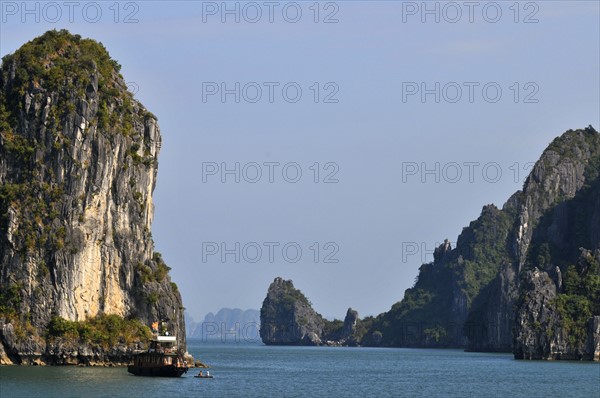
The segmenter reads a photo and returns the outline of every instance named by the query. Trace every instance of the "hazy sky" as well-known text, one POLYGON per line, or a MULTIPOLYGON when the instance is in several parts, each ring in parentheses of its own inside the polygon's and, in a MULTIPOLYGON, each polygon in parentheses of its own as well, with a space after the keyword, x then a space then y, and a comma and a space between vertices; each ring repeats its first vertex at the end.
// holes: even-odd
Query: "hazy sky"
POLYGON ((350 305, 363 316, 388 310, 413 283, 421 263, 432 261, 432 249, 446 238, 454 243, 462 228, 478 216, 484 204, 502 205, 521 185, 531 165, 554 137, 571 128, 599 127, 600 13, 598 1, 476 2, 426 2, 388 1, 276 2, 220 2, 181 1, 121 2, 17 2, 1 1, 0 54, 4 55, 49 29, 65 29, 102 42, 122 67, 122 73, 139 100, 158 117, 163 139, 155 201, 154 239, 183 295, 184 305, 195 318, 224 307, 259 308, 274 277, 291 278, 325 317, 343 317, 350 305))

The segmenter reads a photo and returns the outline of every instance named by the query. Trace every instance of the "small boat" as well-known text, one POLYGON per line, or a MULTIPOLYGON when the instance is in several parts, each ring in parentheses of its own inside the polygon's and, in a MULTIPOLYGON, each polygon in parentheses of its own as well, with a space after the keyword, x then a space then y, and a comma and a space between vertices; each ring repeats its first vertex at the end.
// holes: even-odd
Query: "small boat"
POLYGON ((134 354, 133 363, 128 366, 128 372, 140 376, 167 377, 179 377, 188 371, 188 367, 182 352, 177 350, 176 343, 176 337, 167 335, 156 335, 151 340, 149 349, 140 353, 134 354))
POLYGON ((197 375, 193 377, 198 378, 207 378, 211 379, 214 377, 211 375, 197 375))

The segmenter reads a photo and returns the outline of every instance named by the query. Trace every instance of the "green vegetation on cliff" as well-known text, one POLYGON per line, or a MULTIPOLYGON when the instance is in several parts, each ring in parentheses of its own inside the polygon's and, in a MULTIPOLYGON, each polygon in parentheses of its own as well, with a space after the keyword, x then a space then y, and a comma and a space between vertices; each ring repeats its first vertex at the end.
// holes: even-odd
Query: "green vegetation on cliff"
POLYGON ((3 314, 12 318, 17 316, 21 303, 22 299, 20 295, 20 292, 22 288, 22 285, 13 283, 8 285, 0 285, 0 314, 3 314))
POLYGON ((57 338, 61 338, 75 344, 84 344, 94 346, 99 346, 106 350, 119 344, 128 344, 138 343, 147 345, 152 335, 150 328, 136 319, 126 319, 117 315, 112 314, 110 315, 102 315, 82 321, 71 321, 55 316, 53 316, 48 326, 46 338, 51 345, 57 338))
MULTIPOLYGON (((571 130, 554 140, 544 154, 560 154, 560 165, 551 166, 549 161, 545 160, 546 167, 559 167, 555 172, 563 179, 567 177, 562 170, 579 166, 584 168, 583 176, 585 179, 583 185, 574 197, 568 198, 559 195, 551 201, 551 206, 545 210, 535 224, 535 228, 527 258, 527 268, 531 269, 537 267, 544 269, 558 265, 563 273, 567 272, 567 267, 575 262, 579 256, 579 248, 593 249, 598 243, 593 241, 597 220, 593 216, 596 209, 596 204, 600 199, 600 141, 599 134, 591 126, 585 129, 575 131, 571 130), (556 228, 558 220, 562 223, 561 228, 556 228)), ((541 193, 542 200, 550 200, 547 193, 541 193)), ((554 157, 547 155, 550 160, 554 157)))
POLYGON ((572 345, 581 345, 585 343, 587 336, 587 323, 591 316, 600 314, 600 265, 597 259, 596 259, 589 254, 584 256, 578 265, 570 265, 567 270, 564 280, 564 293, 559 294, 556 299, 554 304, 559 315, 559 324, 568 335, 572 345))
POLYGON ((264 344, 311 345, 357 345, 370 326, 373 318, 369 317, 363 322, 358 317, 358 313, 350 308, 347 312, 346 317, 343 321, 337 319, 330 321, 324 318, 312 308, 312 304, 300 290, 295 288, 291 280, 284 280, 278 276, 269 287, 268 292, 260 311, 260 335, 264 344))
MULTIPOLYGON (((158 252, 153 253, 153 261, 155 265, 154 269, 148 265, 144 264, 140 262, 136 265, 136 271, 139 276, 141 280, 144 284, 148 282, 161 282, 167 278, 168 274, 171 269, 164 261, 161 254, 158 252)), ((173 287, 176 288, 176 284, 173 283, 173 287)))
POLYGON ((268 301, 266 299, 261 310, 261 317, 269 319, 274 319, 280 317, 284 314, 287 316, 293 316, 295 305, 297 305, 309 308, 311 304, 304 294, 298 289, 294 287, 291 281, 285 281, 281 280, 277 290, 273 290, 272 300, 268 301))
POLYGON ((52 30, 28 42, 12 54, 3 57, 0 71, 0 241, 0 343, 15 363, 52 361, 53 351, 47 348, 47 339, 64 339, 67 334, 83 344, 108 345, 117 340, 130 341, 135 334, 145 335, 145 329, 131 322, 136 319, 145 324, 161 319, 168 319, 181 347, 186 348, 181 296, 168 274, 170 269, 154 250, 150 227, 153 216, 152 195, 156 181, 158 155, 161 147, 160 130, 153 115, 128 91, 118 63, 112 59, 102 44, 62 30, 52 30), (72 320, 92 314, 99 317, 76 323, 51 317, 59 313, 72 320), (125 314, 126 319, 119 320, 108 314, 125 314))
POLYGON ((480 292, 493 280, 502 264, 511 261, 506 242, 515 217, 511 210, 501 210, 491 205, 484 207, 480 217, 463 230, 457 241, 457 246, 453 251, 447 242, 436 250, 434 262, 421 265, 414 287, 406 290, 403 300, 393 305, 389 312, 379 315, 374 321, 369 332, 366 336, 365 343, 369 345, 414 346, 462 346, 462 323, 466 314, 476 300, 480 292), (382 337, 373 338, 374 332, 379 332, 376 336, 382 337))
MULTIPOLYGON (((519 329, 525 337, 519 339, 519 353, 535 356, 539 354, 527 344, 529 330, 534 330, 539 341, 550 340, 548 346, 542 345, 540 356, 553 356, 551 345, 561 345, 561 355, 571 358, 593 355, 586 346, 591 341, 589 323, 593 316, 600 316, 600 269, 599 262, 600 212, 600 135, 591 126, 585 129, 567 132, 553 141, 541 157, 545 175, 539 184, 546 189, 538 195, 549 204, 535 224, 524 270, 538 269, 550 275, 556 287, 557 296, 552 298, 550 305, 553 312, 549 326, 543 326, 549 321, 543 317, 534 321, 523 322, 519 329), (570 186, 552 195, 548 185, 555 185, 557 181, 573 179, 575 169, 583 180, 577 192, 565 195, 564 191, 573 190, 570 186)), ((524 291, 518 304, 524 309, 520 312, 528 312, 530 304, 522 299, 524 291)), ((544 290, 539 288, 538 299, 544 295, 544 290)))
MULTIPOLYGON (((10 222, 9 209, 19 218, 18 229, 12 232, 24 252, 48 245, 50 249, 59 250, 65 248, 65 230, 55 222, 60 213, 65 191, 64 182, 58 180, 46 160, 60 153, 68 157, 73 156, 70 152, 71 140, 63 134, 63 128, 76 115, 76 107, 89 96, 96 97, 96 84, 99 107, 96 118, 88 121, 88 128, 97 126, 102 132, 131 134, 132 123, 141 123, 133 118, 132 96, 119 82, 120 65, 111 58, 102 44, 90 39, 84 39, 65 30, 58 31, 52 30, 22 46, 15 53, 3 57, 0 75, 0 155, 20 169, 16 180, 0 185, 0 229, 5 230, 10 222), (25 113, 32 112, 27 106, 29 95, 47 95, 52 101, 42 125, 36 127, 46 136, 46 140, 25 134, 19 122, 25 113)), ((77 245, 70 245, 67 250, 77 251, 77 245)), ((87 165, 79 164, 80 169, 85 169, 87 165)), ((146 116, 142 114, 137 117, 142 120, 146 116)), ((77 160, 71 159, 76 166, 77 160)))
MULTIPOLYGON (((79 163, 71 151, 71 139, 63 134, 64 126, 76 122, 77 109, 87 99, 98 103, 98 109, 94 118, 83 122, 88 124, 82 132, 95 128, 105 134, 121 134, 131 137, 131 148, 137 148, 129 154, 133 166, 152 167, 156 161, 143 146, 143 136, 131 136, 133 124, 142 124, 145 119, 154 117, 142 107, 134 108, 132 95, 123 84, 119 64, 111 58, 102 44, 90 39, 84 39, 65 30, 52 30, 25 44, 14 53, 3 57, 0 78, 0 154, 20 170, 15 179, 0 186, 0 230, 6 233, 11 219, 10 211, 18 221, 18 228, 12 232, 16 239, 17 246, 23 251, 30 251, 46 246, 52 250, 66 249, 75 252, 79 249, 76 244, 67 243, 64 227, 57 223, 63 205, 66 200, 81 208, 80 222, 84 221, 83 208, 80 198, 65 198, 65 182, 54 175, 55 170, 49 163, 49 159, 59 157, 70 158, 73 165, 80 169, 73 177, 84 174, 90 165, 79 163), (27 98, 40 95, 51 100, 42 125, 36 127, 42 132, 42 137, 25 134, 19 120, 30 111, 27 98), (144 149, 143 155, 137 154, 140 148, 144 149)), ((138 200, 141 212, 146 204, 138 200)))
POLYGON ((83 98, 93 92, 93 85, 97 84, 99 99, 99 110, 96 122, 100 128, 113 127, 108 131, 117 131, 115 127, 121 127, 120 131, 127 132, 131 130, 132 119, 129 114, 131 110, 131 94, 120 87, 117 78, 122 78, 119 73, 121 66, 112 59, 102 44, 90 39, 83 39, 78 35, 71 34, 66 30, 51 30, 27 43, 14 53, 6 56, 2 60, 2 74, 14 73, 14 78, 10 86, 6 87, 6 107, 9 111, 10 125, 16 125, 19 113, 25 111, 25 103, 23 99, 26 93, 43 91, 49 93, 57 93, 57 106, 52 108, 47 123, 48 128, 56 134, 60 134, 61 119, 67 114, 75 110, 76 99, 83 98), (115 99, 118 99, 121 107, 123 119, 119 119, 119 114, 108 110, 115 99))

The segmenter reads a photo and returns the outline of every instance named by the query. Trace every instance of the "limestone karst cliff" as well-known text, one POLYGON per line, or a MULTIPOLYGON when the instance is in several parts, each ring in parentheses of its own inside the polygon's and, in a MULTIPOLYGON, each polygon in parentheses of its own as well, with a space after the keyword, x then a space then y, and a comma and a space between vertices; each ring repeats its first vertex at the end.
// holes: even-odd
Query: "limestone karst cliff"
POLYGON ((152 321, 167 320, 180 345, 185 349, 185 330, 181 297, 168 275, 169 268, 154 250, 151 229, 154 209, 152 195, 155 186, 161 137, 155 116, 132 96, 119 72, 120 67, 101 44, 63 30, 48 32, 24 45, 14 53, 3 57, 0 80, 0 356, 5 363, 56 363, 60 355, 73 356, 71 363, 102 361, 124 362, 132 347, 143 347, 143 336, 152 321), (105 321, 110 323, 108 330, 132 326, 126 338, 122 335, 97 336, 105 321))
POLYGON ((514 353, 517 358, 550 359, 600 359, 600 136, 592 127, 584 130, 571 131, 556 139, 546 150, 532 171, 524 187, 524 202, 519 216, 514 244, 520 275, 514 334, 514 353))
POLYGON ((555 359, 597 359, 600 352, 598 324, 600 316, 600 136, 591 126, 585 129, 566 132, 551 143, 534 166, 521 191, 514 194, 500 210, 492 205, 484 207, 480 217, 463 230, 453 250, 443 244, 435 253, 433 263, 422 265, 414 287, 406 291, 404 299, 376 319, 362 344, 379 345, 433 347, 463 347, 475 351, 513 351, 516 358, 555 359))
POLYGON ((453 249, 447 240, 434 251, 434 262, 420 266, 418 277, 413 287, 406 290, 403 300, 393 305, 389 311, 378 316, 363 341, 363 345, 414 347, 464 347, 467 343, 467 336, 463 330, 469 316, 470 310, 477 301, 481 291, 495 278, 502 264, 510 264, 510 255, 505 243, 510 233, 512 208, 508 205, 500 209, 493 205, 485 205, 479 218, 463 229, 457 240, 457 247, 453 249))
POLYGON ((311 304, 302 292, 295 288, 291 280, 287 280, 277 277, 269 287, 260 312, 260 337, 265 345, 333 345, 356 346, 360 340, 360 332, 366 330, 362 325, 357 312, 349 308, 343 322, 338 320, 330 321, 324 318, 312 308, 311 304))
MULTIPOLYGON (((521 191, 512 195, 501 209, 493 205, 484 206, 480 216, 463 229, 453 249, 447 240, 434 251, 434 262, 421 265, 415 285, 406 291, 402 300, 377 317, 357 321, 363 330, 353 334, 357 344, 371 346, 416 347, 453 347, 476 351, 511 352, 519 359, 557 359, 600 360, 600 135, 592 126, 584 129, 567 131, 549 145, 534 166, 521 191)), ((289 318, 270 318, 272 323, 279 319, 290 323, 289 318)), ((274 301, 265 300, 271 308, 274 301)))
POLYGON ((269 288, 261 309, 260 322, 260 336, 263 342, 268 345, 320 345, 325 322, 322 316, 314 311, 306 297, 298 290, 294 288, 292 281, 287 281, 277 277, 269 288))

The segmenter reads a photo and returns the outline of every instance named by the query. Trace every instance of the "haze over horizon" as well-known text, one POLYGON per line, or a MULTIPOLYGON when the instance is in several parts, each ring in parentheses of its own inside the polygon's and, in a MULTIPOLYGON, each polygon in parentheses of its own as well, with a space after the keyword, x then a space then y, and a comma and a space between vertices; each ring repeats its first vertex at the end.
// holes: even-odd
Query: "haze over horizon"
POLYGON ((432 261, 433 248, 447 238, 454 243, 462 228, 478 216, 483 206, 492 202, 499 207, 521 186, 531 167, 551 141, 568 129, 600 126, 599 2, 520 2, 518 12, 509 3, 497 2, 502 14, 481 14, 486 2, 474 10, 472 23, 465 7, 460 17, 439 1, 439 22, 419 8, 420 2, 333 2, 321 2, 317 13, 312 2, 298 2, 302 16, 279 13, 287 3, 280 3, 269 23, 269 10, 264 7, 260 21, 240 2, 238 18, 219 9, 221 2, 121 2, 118 15, 110 4, 100 2, 101 16, 97 21, 75 8, 71 22, 66 8, 59 14, 29 1, 31 14, 8 7, 22 2, 1 2, 0 55, 5 56, 49 29, 64 29, 101 42, 122 66, 122 73, 137 98, 158 118, 163 140, 155 199, 154 240, 182 294, 187 311, 197 320, 222 308, 259 309, 269 285, 277 275, 294 281, 323 316, 342 318, 349 306, 359 311, 361 317, 385 312, 411 287, 421 263, 432 261))

